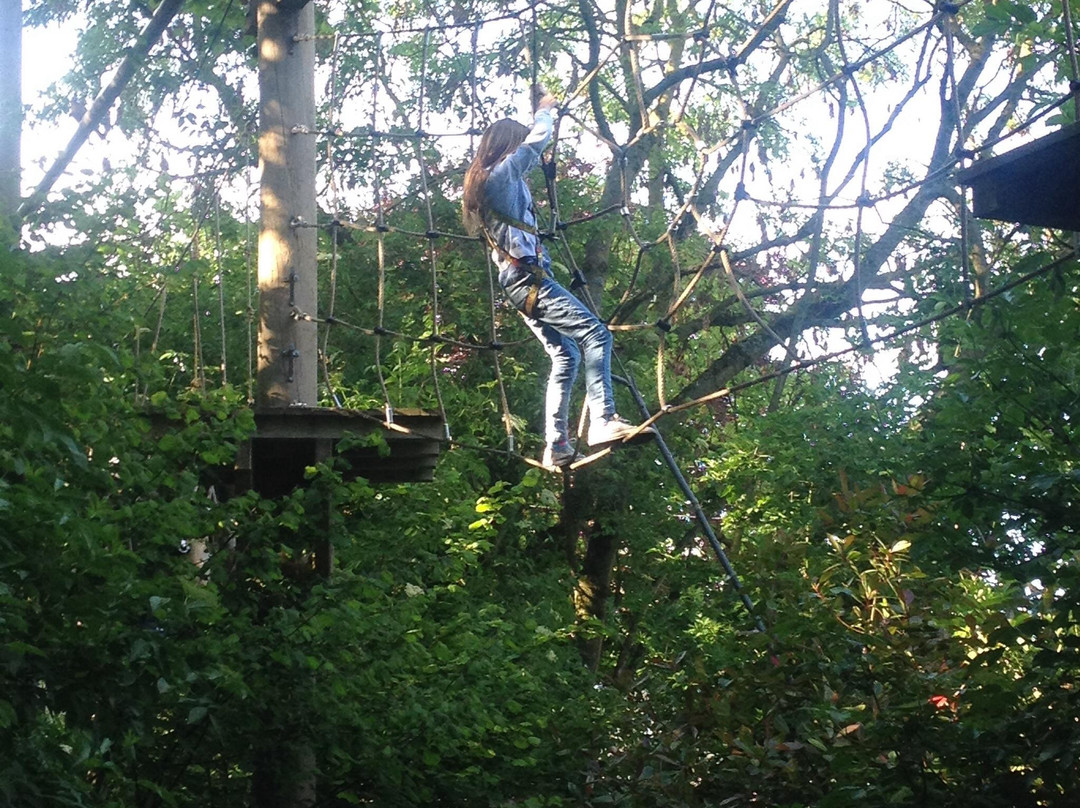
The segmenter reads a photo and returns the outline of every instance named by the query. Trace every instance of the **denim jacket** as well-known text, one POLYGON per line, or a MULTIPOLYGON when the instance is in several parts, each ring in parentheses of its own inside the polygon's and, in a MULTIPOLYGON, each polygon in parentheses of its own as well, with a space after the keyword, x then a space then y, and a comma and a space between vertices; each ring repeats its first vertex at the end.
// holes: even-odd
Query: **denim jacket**
MULTIPOLYGON (((485 186, 485 203, 489 211, 493 210, 510 219, 522 222, 536 229, 537 223, 531 193, 524 177, 539 164, 541 154, 551 137, 554 124, 552 110, 540 109, 535 112, 533 127, 520 146, 491 170, 485 186)), ((536 257, 541 266, 547 269, 550 265, 550 259, 538 236, 489 214, 485 224, 497 244, 511 256, 518 258, 536 257)), ((502 269, 510 263, 502 250, 493 250, 492 257, 502 269)))

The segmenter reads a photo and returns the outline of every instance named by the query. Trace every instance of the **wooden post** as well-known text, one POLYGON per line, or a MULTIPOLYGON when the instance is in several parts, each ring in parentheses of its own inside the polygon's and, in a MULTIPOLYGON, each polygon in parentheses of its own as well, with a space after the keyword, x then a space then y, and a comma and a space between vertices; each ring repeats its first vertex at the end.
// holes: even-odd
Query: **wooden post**
POLYGON ((21 130, 23 119, 21 86, 22 36, 22 0, 0 0, 0 228, 7 223, 16 226, 21 190, 21 130))
POLYGON ((314 128, 314 6, 310 3, 257 0, 257 43, 259 58, 260 115, 261 223, 258 248, 258 283, 260 298, 256 403, 257 407, 315 406, 317 399, 317 334, 315 322, 297 319, 296 313, 317 316, 315 149, 314 128))
MULTIPOLYGON (((298 313, 317 317, 316 213, 314 115, 314 6, 307 0, 252 0, 256 5, 260 103, 261 222, 258 247, 259 327, 257 350, 256 408, 314 407, 317 402, 317 334, 315 322, 297 318, 298 313)), ((256 808, 310 808, 316 801, 316 762, 311 742, 305 737, 273 737, 260 737, 253 782, 253 801, 256 808)))

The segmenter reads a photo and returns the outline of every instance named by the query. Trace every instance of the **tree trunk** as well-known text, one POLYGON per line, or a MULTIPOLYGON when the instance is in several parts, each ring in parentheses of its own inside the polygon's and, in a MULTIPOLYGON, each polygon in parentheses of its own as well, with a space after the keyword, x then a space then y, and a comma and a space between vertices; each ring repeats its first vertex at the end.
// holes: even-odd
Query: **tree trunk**
MULTIPOLYGON (((606 605, 611 592, 611 583, 618 543, 616 537, 602 532, 596 532, 588 537, 585 555, 574 593, 574 606, 579 623, 590 621, 603 621, 607 613, 606 605)), ((603 637, 593 635, 591 631, 579 632, 578 645, 582 660, 588 669, 594 672, 598 670, 603 648, 603 637)))

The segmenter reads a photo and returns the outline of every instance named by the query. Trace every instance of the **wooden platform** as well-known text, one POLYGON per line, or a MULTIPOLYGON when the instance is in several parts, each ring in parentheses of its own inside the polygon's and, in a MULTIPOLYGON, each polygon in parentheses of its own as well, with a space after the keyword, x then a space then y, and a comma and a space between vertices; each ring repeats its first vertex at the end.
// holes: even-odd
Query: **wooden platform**
POLYGON ((242 446, 236 467, 238 485, 251 487, 268 497, 281 496, 302 483, 305 469, 336 453, 346 461, 353 475, 375 482, 431 482, 445 436, 445 425, 437 414, 416 410, 395 410, 393 426, 385 426, 382 411, 364 411, 327 408, 291 407, 293 408, 255 410, 257 434, 242 446), (347 436, 363 439, 380 433, 386 445, 381 455, 378 447, 350 445, 338 453, 337 445, 347 436))
POLYGON ((1029 225, 1080 231, 1080 134, 1080 124, 1073 124, 1058 131, 998 156, 982 159, 956 175, 959 183, 972 187, 974 216, 1029 225))

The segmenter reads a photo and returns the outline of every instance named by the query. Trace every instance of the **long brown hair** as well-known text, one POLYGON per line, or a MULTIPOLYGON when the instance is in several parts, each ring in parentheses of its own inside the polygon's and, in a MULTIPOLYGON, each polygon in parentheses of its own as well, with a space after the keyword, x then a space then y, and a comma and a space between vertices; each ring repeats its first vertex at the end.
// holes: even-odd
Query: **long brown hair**
POLYGON ((473 159, 465 173, 462 206, 462 220, 467 233, 474 236, 480 234, 484 228, 485 198, 485 186, 491 171, 503 159, 517 149, 525 139, 529 131, 527 127, 515 120, 504 119, 495 122, 487 129, 481 139, 473 159))

